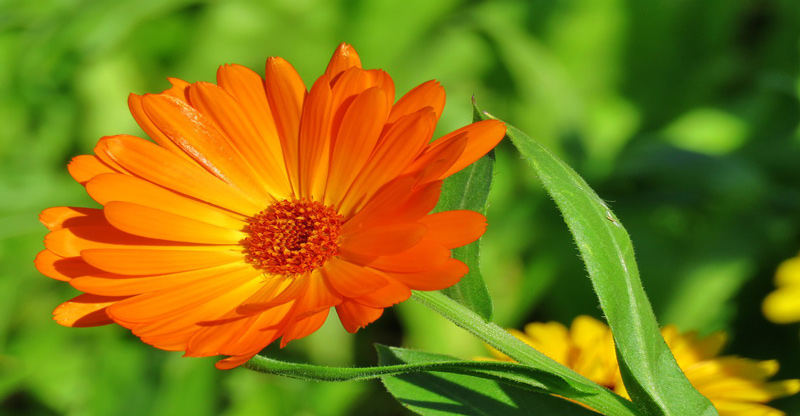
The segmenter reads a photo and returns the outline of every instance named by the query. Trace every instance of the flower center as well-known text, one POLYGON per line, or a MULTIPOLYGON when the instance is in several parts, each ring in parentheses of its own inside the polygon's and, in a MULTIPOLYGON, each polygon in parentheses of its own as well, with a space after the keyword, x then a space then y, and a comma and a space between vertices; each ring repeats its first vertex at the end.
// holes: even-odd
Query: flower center
POLYGON ((299 200, 284 200, 274 204, 248 219, 249 224, 246 230, 250 235, 242 243, 245 247, 245 260, 255 266, 271 274, 280 275, 296 275, 311 271, 321 266, 330 258, 339 253, 339 239, 343 217, 332 208, 315 201, 299 200))

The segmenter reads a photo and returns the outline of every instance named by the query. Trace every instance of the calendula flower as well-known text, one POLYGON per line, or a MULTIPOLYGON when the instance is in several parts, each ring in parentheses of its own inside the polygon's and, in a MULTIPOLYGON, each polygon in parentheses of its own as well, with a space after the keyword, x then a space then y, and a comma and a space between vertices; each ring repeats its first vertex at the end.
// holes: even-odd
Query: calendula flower
POLYGON ((765 299, 763 303, 763 311, 765 316, 770 320, 776 323, 788 323, 800 321, 800 257, 794 257, 783 262, 779 266, 776 272, 775 279, 776 290, 769 294, 765 299))
MULTIPOLYGON (((679 366, 693 386, 713 403, 721 416, 777 416, 785 413, 763 404, 777 398, 791 395, 800 391, 800 380, 767 381, 780 369, 776 361, 759 361, 733 356, 718 356, 726 340, 725 334, 720 332, 704 337, 699 337, 696 332, 680 333, 675 326, 667 325, 661 332, 679 366)), ((623 384, 615 353, 612 335, 608 325, 588 316, 578 316, 572 323, 569 329, 557 322, 527 324, 522 332, 512 329, 512 334, 556 361, 572 369, 589 379, 629 399, 623 384)), ((506 356, 492 349, 492 354, 499 360, 512 361, 506 356)))
POLYGON ((55 320, 62 325, 76 327, 118 323, 149 344, 165 350, 184 351, 186 356, 227 355, 216 366, 223 369, 239 366, 279 337, 283 345, 318 330, 333 307, 346 331, 354 332, 377 319, 385 308, 407 299, 413 290, 437 290, 456 284, 468 268, 451 257, 450 249, 476 241, 485 231, 485 217, 473 211, 452 211, 429 214, 438 201, 442 180, 477 160, 503 138, 506 126, 494 120, 475 123, 430 142, 445 101, 444 91, 435 80, 420 85, 396 101, 393 80, 382 70, 362 70, 359 57, 351 45, 341 44, 323 73, 308 91, 292 65, 279 57, 267 60, 265 78, 244 67, 230 64, 219 68, 216 84, 171 79, 172 87, 160 94, 131 95, 128 102, 133 117, 154 142, 124 134, 101 138, 91 155, 78 156, 69 163, 69 172, 103 208, 56 207, 45 210, 40 219, 51 230, 35 263, 44 275, 67 282, 84 293, 55 308, 55 320))

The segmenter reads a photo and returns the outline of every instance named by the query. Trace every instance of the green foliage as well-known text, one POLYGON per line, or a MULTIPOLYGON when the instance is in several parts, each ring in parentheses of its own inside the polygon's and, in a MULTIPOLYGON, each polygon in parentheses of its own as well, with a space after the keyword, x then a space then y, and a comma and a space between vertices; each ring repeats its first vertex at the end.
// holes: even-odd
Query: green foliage
POLYGON ((634 416, 639 414, 631 402, 615 394, 556 362, 497 325, 486 321, 462 305, 438 292, 414 292, 413 298, 446 318, 453 323, 479 338, 514 361, 529 367, 540 374, 537 379, 543 382, 554 378, 566 383, 569 388, 565 389, 552 381, 546 384, 550 392, 570 398, 605 414, 634 416))
MULTIPOLYGON (((531 414, 531 408, 542 414, 572 416, 595 415, 596 413, 578 405, 522 386, 461 374, 427 372, 416 374, 407 374, 383 379, 384 384, 392 395, 405 406, 421 415, 449 415, 458 414, 523 416, 531 414)), ((383 347, 380 351, 380 365, 398 365, 440 361, 447 358, 440 355, 417 351, 383 347)))
MULTIPOLYGON (((798 2, 791 0, 752 2, 625 2, 620 0, 448 2, 410 1, 203 1, 199 0, 37 1, 7 0, 0 3, 0 333, 0 413, 14 415, 91 414, 152 414, 169 401, 171 414, 309 414, 329 416, 356 414, 398 415, 407 413, 375 382, 311 383, 238 370, 227 372, 211 371, 214 359, 188 359, 148 347, 116 326, 81 330, 61 328, 50 319, 49 311, 78 291, 40 276, 31 265, 45 232, 35 217, 45 206, 94 204, 66 174, 65 165, 72 156, 90 152, 99 136, 121 133, 140 134, 124 103, 129 93, 155 92, 167 87, 166 77, 213 81, 215 68, 224 63, 240 63, 262 73, 266 56, 287 57, 309 84, 321 73, 334 47, 343 40, 355 44, 366 67, 382 67, 394 77, 399 94, 428 79, 437 78, 448 91, 448 104, 437 131, 440 135, 469 123, 470 96, 477 95, 482 104, 547 146, 583 176, 623 220, 635 245, 642 281, 660 323, 676 323, 684 330, 729 330, 732 341, 727 353, 781 361, 781 378, 800 375, 798 327, 769 325, 760 315, 760 301, 770 289, 774 266, 800 249, 800 152, 798 88, 798 2), (182 396, 188 382, 194 394, 182 396)), ((488 213, 489 226, 481 244, 481 267, 494 300, 494 320, 503 327, 519 327, 530 321, 556 320, 566 323, 579 314, 601 314, 561 215, 535 178, 523 174, 528 168, 508 142, 498 146, 488 213)), ((374 365, 373 341, 440 352, 463 358, 486 354, 483 345, 413 302, 387 311, 387 315, 352 337, 331 321, 325 331, 267 353, 277 359, 333 365, 374 365)), ((800 400, 791 397, 774 405, 790 414, 800 412, 800 400)))
MULTIPOLYGON (((488 199, 493 178, 494 153, 492 151, 468 167, 446 179, 443 185, 439 202, 434 211, 465 210, 471 210, 485 214, 488 208, 488 199)), ((463 277, 459 283, 441 291, 446 295, 458 301, 468 307, 486 320, 491 322, 493 315, 493 302, 481 274, 479 258, 480 246, 480 241, 476 241, 466 246, 459 247, 452 250, 452 257, 464 262, 469 268, 469 272, 463 277)), ((474 122, 480 120, 480 115, 476 112, 473 118, 474 122)))
MULTIPOLYGON (((635 403, 649 415, 712 415, 717 414, 711 403, 693 388, 678 366, 659 332, 659 328, 639 278, 633 247, 628 234, 608 206, 586 183, 577 173, 551 152, 514 127, 507 124, 507 134, 531 167, 559 208, 583 258, 590 279, 613 334, 625 386, 635 403)), ((487 114, 485 118, 494 118, 487 114)))

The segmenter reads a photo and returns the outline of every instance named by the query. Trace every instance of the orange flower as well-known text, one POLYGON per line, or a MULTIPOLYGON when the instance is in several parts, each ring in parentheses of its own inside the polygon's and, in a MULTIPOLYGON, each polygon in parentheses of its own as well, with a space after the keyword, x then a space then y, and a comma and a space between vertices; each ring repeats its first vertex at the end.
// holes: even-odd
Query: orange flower
POLYGON ((504 124, 493 120, 474 123, 429 143, 445 102, 444 90, 433 80, 420 85, 395 102, 393 80, 382 70, 362 70, 359 57, 351 45, 341 44, 323 74, 308 91, 292 65, 279 57, 267 60, 265 79, 243 66, 220 66, 216 84, 169 79, 174 86, 160 94, 130 95, 128 103, 133 117, 155 143, 125 134, 101 138, 92 155, 77 156, 69 165, 69 172, 103 208, 56 207, 44 210, 40 219, 51 230, 35 263, 40 272, 86 292, 55 308, 55 321, 66 326, 80 327, 116 323, 131 330, 145 342, 161 349, 186 352, 186 356, 228 355, 216 365, 223 370, 241 365, 279 337, 283 345, 312 333, 321 326, 334 307, 344 328, 352 333, 377 319, 385 308, 408 299, 412 290, 438 290, 455 284, 467 271, 466 264, 451 258, 450 249, 476 241, 485 231, 485 217, 473 211, 452 211, 429 214, 438 201, 442 180, 475 161, 496 145, 505 133, 504 124))

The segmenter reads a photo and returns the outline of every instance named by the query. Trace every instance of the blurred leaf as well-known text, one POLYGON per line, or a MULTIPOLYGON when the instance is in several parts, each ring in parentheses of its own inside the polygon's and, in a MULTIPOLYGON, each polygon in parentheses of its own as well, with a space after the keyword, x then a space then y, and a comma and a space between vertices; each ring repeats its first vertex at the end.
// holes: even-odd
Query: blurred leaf
POLYGON ((216 382, 221 373, 210 364, 208 359, 198 360, 175 359, 167 360, 162 367, 161 382, 157 391, 153 406, 150 415, 155 416, 175 416, 186 415, 199 416, 216 414, 216 408, 218 396, 214 394, 217 387, 216 382))
POLYGON ((664 321, 685 329, 711 329, 718 330, 726 327, 725 323, 735 314, 735 307, 732 301, 734 297, 749 276, 753 276, 754 270, 752 262, 744 258, 724 259, 705 258, 705 261, 699 264, 692 264, 687 258, 686 278, 674 282, 675 288, 674 302, 669 305, 663 312, 664 321))
MULTIPOLYGON (((614 336, 620 367, 625 385, 634 402, 647 414, 668 415, 715 415, 716 411, 709 401, 694 389, 683 374, 661 336, 649 302, 640 281, 630 238, 624 228, 608 207, 575 171, 548 150, 514 127, 508 125, 508 136, 530 165, 556 203, 573 235, 614 336)), ((486 118, 495 118, 484 112, 486 118)))
POLYGON ((670 124, 665 131, 666 138, 674 145, 683 149, 713 155, 720 155, 734 151, 743 145, 748 135, 747 126, 744 121, 728 113, 713 108, 701 108, 688 112, 670 124))
MULTIPOLYGON (((494 152, 490 152, 466 168, 448 178, 444 182, 439 202, 436 207, 435 212, 455 210, 472 210, 485 215, 488 205, 488 198, 491 187, 494 161, 494 152)), ((480 240, 452 250, 453 258, 463 261, 469 268, 469 272, 454 286, 441 290, 441 292, 469 308, 488 321, 492 321, 493 313, 492 299, 480 271, 480 240)), ((481 120, 476 112, 473 117, 475 121, 481 120)))
POLYGON ((22 362, 15 357, 9 356, 3 356, 0 360, 0 398, 5 398, 21 385, 22 385, 27 374, 22 362))
MULTIPOLYGON (((411 374, 382 378, 384 385, 397 400, 412 411, 425 415, 530 415, 535 410, 539 414, 566 415, 594 415, 595 413, 574 403, 537 391, 518 387, 488 379, 459 374, 427 373, 411 374)), ((452 357, 411 350, 378 346, 380 364, 387 365, 415 364, 448 360, 452 357)))

